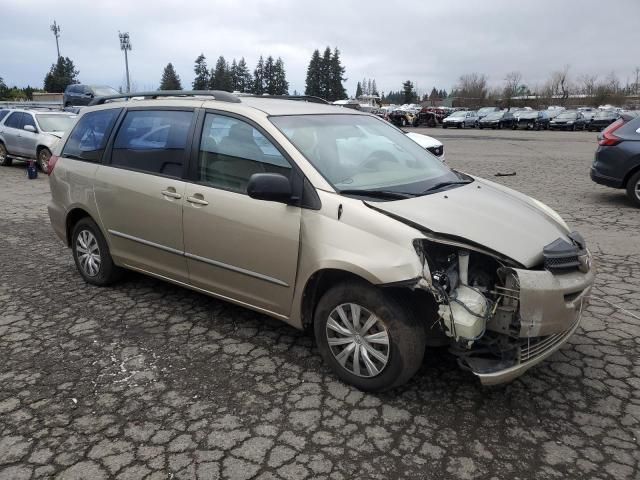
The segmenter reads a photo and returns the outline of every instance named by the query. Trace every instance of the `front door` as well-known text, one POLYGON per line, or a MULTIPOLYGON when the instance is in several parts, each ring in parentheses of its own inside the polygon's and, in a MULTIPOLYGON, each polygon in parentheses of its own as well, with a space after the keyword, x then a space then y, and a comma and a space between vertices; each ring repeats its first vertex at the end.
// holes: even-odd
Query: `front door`
POLYGON ((185 253, 192 284, 226 298, 284 316, 289 316, 295 281, 298 257, 301 212, 299 207, 252 199, 245 193, 249 179, 253 173, 280 173, 291 178, 293 168, 284 156, 258 128, 236 117, 207 112, 200 140, 195 183, 187 183, 183 208, 185 253))
POLYGON ((185 192, 185 183, 182 179, 195 112, 178 110, 138 109, 127 112, 116 134, 109 163, 100 166, 95 176, 95 193, 101 219, 109 236, 112 255, 121 263, 173 280, 186 283, 188 278, 184 249, 182 222, 183 199, 185 192))
POLYGON ((38 135, 38 128, 32 115, 28 113, 23 113, 23 118, 22 129, 18 141, 18 146, 20 154, 28 158, 36 158, 36 151, 38 135), (28 124, 35 129, 35 132, 28 131, 24 129, 28 124))

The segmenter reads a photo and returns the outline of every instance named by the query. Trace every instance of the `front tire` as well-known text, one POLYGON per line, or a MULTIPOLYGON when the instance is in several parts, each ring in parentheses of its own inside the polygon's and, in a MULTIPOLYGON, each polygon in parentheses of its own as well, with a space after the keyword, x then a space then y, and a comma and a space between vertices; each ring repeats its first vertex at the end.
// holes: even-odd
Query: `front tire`
POLYGON ((8 153, 6 148, 4 144, 0 142, 0 166, 11 166, 12 162, 12 159, 8 158, 8 153))
POLYGON ((114 282, 120 278, 122 274, 122 270, 114 264, 106 241, 99 228, 95 222, 89 217, 84 217, 78 221, 74 227, 71 239, 71 243, 74 260, 79 273, 87 283, 99 286, 105 286, 114 282))
POLYGON ((626 192, 627 190, 627 195, 632 202, 635 206, 640 208, 640 170, 631 177, 627 183, 626 192))
POLYGON ((426 343, 424 327, 407 306, 399 302, 389 294, 364 282, 346 282, 337 285, 326 292, 318 303, 314 317, 314 332, 320 354, 341 380, 364 391, 373 392, 384 391, 404 384, 413 376, 422 364, 426 343))
POLYGON ((51 156, 52 155, 50 150, 46 148, 43 148, 39 150, 37 157, 37 162, 38 166, 43 173, 48 173, 48 163, 51 156))

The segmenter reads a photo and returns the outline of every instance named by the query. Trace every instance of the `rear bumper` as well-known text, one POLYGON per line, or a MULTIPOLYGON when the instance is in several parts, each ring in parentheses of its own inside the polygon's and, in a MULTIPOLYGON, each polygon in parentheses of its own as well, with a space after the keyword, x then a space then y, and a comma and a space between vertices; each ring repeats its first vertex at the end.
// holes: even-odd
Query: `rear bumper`
POLYGON ((590 171, 590 176, 591 180, 595 182, 602 185, 614 188, 624 188, 623 181, 622 179, 608 176, 599 173, 593 166, 590 171))

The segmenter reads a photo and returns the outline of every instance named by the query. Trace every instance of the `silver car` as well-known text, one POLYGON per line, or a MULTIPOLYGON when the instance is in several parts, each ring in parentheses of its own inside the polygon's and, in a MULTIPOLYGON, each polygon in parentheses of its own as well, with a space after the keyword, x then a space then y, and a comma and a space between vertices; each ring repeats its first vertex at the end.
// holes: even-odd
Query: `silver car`
POLYGON ((447 345, 462 365, 487 385, 510 381, 557 350, 578 327, 582 311, 595 277, 585 240, 546 205, 498 184, 453 170, 395 127, 373 115, 339 107, 273 98, 236 97, 226 92, 177 92, 181 97, 156 98, 169 93, 148 92, 146 98, 85 108, 73 130, 61 140, 50 163, 51 200, 48 209, 53 229, 70 249, 81 277, 97 287, 112 284, 127 268, 246 307, 313 332, 321 355, 339 378, 365 391, 381 391, 406 383, 420 367, 428 345, 447 345))
POLYGON ((74 124, 77 115, 64 112, 31 110, 23 109, 13 109, 0 122, 0 166, 10 166, 14 159, 23 161, 36 160, 39 168, 46 173, 48 169, 48 162, 54 148, 59 140, 74 124))

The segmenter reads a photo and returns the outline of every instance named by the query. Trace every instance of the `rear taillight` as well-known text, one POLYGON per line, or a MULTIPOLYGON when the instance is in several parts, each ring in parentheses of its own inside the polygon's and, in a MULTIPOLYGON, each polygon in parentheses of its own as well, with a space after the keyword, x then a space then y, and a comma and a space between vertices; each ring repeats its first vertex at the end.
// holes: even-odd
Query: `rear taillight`
POLYGON ((624 118, 621 118, 610 124, 607 128, 602 131, 602 138, 598 141, 599 145, 604 146, 612 146, 616 145, 623 140, 617 136, 612 132, 614 132, 625 124, 624 118))
POLYGON ((50 176, 52 174, 59 157, 55 155, 51 155, 50 159, 49 157, 47 173, 50 176))

